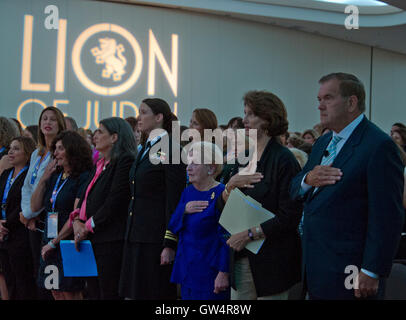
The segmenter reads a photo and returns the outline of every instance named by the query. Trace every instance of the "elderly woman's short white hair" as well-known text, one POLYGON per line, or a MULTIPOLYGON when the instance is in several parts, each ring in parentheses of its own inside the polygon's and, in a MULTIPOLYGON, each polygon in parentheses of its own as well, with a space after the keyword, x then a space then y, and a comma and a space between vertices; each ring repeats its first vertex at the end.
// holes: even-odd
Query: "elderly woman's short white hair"
POLYGON ((294 155, 299 163, 302 169, 304 167, 308 159, 308 155, 303 151, 299 149, 295 148, 289 148, 289 149, 294 155))
POLYGON ((198 162, 196 163, 210 165, 215 165, 216 168, 213 176, 216 177, 221 173, 223 166, 223 153, 217 145, 207 141, 199 141, 192 143, 188 149, 188 154, 193 153, 193 159, 198 162))

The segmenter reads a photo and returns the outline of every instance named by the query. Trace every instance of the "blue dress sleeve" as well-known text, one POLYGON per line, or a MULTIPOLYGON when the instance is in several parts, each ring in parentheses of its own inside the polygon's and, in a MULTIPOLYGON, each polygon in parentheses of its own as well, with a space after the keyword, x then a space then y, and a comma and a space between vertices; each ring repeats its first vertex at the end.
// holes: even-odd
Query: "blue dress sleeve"
POLYGON ((178 235, 178 234, 182 227, 183 221, 183 217, 187 201, 188 188, 186 188, 182 193, 180 200, 174 212, 171 217, 170 221, 168 225, 168 230, 170 230, 173 234, 178 235))

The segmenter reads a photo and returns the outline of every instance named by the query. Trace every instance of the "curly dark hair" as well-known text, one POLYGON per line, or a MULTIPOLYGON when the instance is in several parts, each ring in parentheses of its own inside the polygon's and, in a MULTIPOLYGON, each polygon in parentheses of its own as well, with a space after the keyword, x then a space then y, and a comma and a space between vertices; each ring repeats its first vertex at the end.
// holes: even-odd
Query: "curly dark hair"
POLYGON ((284 104, 279 97, 272 93, 267 91, 249 91, 244 95, 243 100, 245 105, 251 108, 252 112, 257 116, 266 121, 267 123, 263 129, 267 135, 273 137, 281 135, 285 133, 288 129, 287 111, 284 104))
POLYGON ((51 150, 54 154, 56 147, 56 142, 61 141, 63 146, 65 150, 65 154, 71 170, 70 176, 74 177, 78 177, 83 171, 91 170, 93 166, 92 155, 92 151, 90 146, 86 140, 78 133, 74 131, 62 131, 55 137, 52 143, 51 150))
POLYGON ((232 128, 232 126, 233 126, 236 121, 237 123, 235 124, 237 129, 244 129, 243 119, 240 117, 234 117, 230 119, 227 125, 227 128, 232 128))

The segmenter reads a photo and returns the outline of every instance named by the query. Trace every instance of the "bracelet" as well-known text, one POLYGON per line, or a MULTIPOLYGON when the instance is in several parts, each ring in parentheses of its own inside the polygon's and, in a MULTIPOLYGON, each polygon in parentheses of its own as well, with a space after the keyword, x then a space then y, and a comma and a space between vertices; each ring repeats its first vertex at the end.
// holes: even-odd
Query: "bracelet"
POLYGON ((51 248, 56 249, 56 247, 54 243, 53 243, 51 239, 48 243, 48 244, 51 248))
POLYGON ((262 233, 260 228, 258 227, 255 228, 256 234, 256 235, 258 238, 258 239, 262 237, 263 233, 262 233))
POLYGON ((254 237, 252 232, 251 229, 248 229, 248 235, 251 240, 254 240, 254 237))

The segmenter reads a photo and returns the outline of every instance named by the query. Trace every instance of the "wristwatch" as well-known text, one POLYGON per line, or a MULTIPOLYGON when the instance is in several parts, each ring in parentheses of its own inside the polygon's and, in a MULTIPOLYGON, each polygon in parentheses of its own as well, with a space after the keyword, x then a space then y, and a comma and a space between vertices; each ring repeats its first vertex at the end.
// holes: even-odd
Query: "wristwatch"
POLYGON ((251 229, 248 229, 248 235, 251 240, 254 240, 254 237, 252 232, 251 229))

